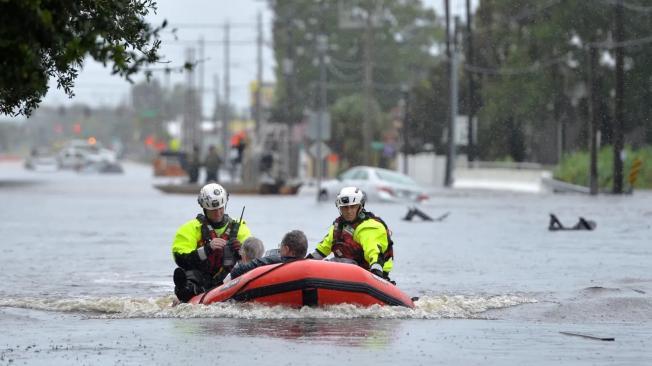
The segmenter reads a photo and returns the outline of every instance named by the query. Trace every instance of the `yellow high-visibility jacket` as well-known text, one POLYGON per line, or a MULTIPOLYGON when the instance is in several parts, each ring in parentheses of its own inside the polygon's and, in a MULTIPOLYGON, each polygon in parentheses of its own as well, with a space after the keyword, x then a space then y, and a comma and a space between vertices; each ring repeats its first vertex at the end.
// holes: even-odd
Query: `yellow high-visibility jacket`
MULTIPOLYGON (((342 229, 345 235, 352 233, 353 241, 359 245, 362 249, 367 266, 370 266, 377 262, 379 257, 388 250, 388 233, 383 224, 372 218, 367 218, 362 221, 353 225, 345 224, 342 229)), ((318 243, 316 248, 319 253, 325 257, 331 253, 334 240, 335 222, 329 229, 328 233, 320 243, 318 243)), ((389 259, 383 264, 383 272, 390 272, 393 267, 393 259, 389 259)))
MULTIPOLYGON (((202 223, 197 219, 193 219, 183 224, 177 231, 172 246, 172 253, 176 263, 184 269, 205 269, 204 263, 206 260, 206 254, 197 252, 203 246, 201 229, 202 223)), ((243 219, 239 229, 237 238, 240 243, 244 242, 251 234, 250 230, 243 219)), ((229 222, 220 227, 213 228, 217 237, 221 237, 229 226, 229 222)))

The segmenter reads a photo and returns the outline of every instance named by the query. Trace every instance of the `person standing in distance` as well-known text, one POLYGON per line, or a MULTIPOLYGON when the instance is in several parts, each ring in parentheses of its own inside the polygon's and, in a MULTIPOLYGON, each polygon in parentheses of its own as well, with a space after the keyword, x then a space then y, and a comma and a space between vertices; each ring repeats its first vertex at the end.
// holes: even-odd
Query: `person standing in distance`
POLYGON ((210 145, 208 149, 207 155, 204 161, 204 164, 206 172, 206 184, 213 182, 219 182, 219 169, 222 161, 214 145, 210 145))
POLYGON ((204 212, 193 219, 183 224, 177 231, 172 246, 173 259, 178 266, 174 272, 175 293, 180 302, 186 302, 196 295, 221 284, 225 276, 229 274, 239 257, 240 244, 252 235, 244 220, 240 225, 236 240, 232 243, 232 247, 227 246, 227 242, 236 221, 224 213, 228 199, 228 193, 222 186, 216 183, 210 183, 201 188, 197 201, 204 212), (225 259, 229 257, 229 253, 232 259, 229 264, 225 259))

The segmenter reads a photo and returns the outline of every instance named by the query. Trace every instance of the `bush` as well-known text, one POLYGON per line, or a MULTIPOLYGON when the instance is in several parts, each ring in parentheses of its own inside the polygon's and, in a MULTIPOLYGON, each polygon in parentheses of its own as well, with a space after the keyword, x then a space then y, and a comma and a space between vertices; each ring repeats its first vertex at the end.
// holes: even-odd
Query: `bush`
MULTIPOLYGON (((584 186, 589 186, 589 154, 586 150, 565 155, 558 167, 555 170, 554 174, 555 178, 563 181, 584 186)), ((643 188, 648 189, 652 188, 652 168, 649 167, 652 162, 652 146, 648 146, 635 150, 628 146, 625 148, 624 175, 624 187, 630 187, 629 176, 633 162, 637 158, 641 159, 642 163, 634 188, 643 188)), ((598 184, 600 189, 611 189, 613 185, 613 146, 603 146, 598 153, 598 184)))

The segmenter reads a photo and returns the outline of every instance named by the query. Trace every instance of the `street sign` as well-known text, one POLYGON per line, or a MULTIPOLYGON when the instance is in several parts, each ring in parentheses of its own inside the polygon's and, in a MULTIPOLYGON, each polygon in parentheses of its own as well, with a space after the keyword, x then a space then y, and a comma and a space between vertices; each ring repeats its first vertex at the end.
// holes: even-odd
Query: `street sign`
POLYGON ((320 122, 320 112, 307 111, 308 119, 308 124, 307 128, 306 133, 309 138, 313 140, 319 140, 326 141, 330 140, 331 136, 331 124, 330 113, 326 112, 323 113, 323 116, 320 122), (318 136, 319 129, 317 128, 321 125, 321 136, 318 136))
POLYGON ((324 143, 323 142, 319 143, 315 142, 308 148, 308 152, 312 157, 317 158, 318 158, 318 147, 320 143, 321 145, 321 159, 325 159, 331 152, 330 148, 324 143))

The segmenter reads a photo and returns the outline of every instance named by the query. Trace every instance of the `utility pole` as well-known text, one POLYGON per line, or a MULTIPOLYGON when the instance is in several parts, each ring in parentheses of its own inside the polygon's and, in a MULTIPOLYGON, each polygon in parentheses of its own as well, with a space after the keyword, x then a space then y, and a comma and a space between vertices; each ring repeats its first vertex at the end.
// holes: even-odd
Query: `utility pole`
MULTIPOLYGON (((446 25, 446 51, 447 65, 449 80, 449 85, 453 84, 452 83, 452 60, 450 46, 450 17, 449 0, 444 0, 445 13, 446 25)), ((453 158, 450 153, 451 150, 450 145, 453 143, 451 137, 452 131, 449 125, 448 141, 449 147, 446 159, 446 168, 445 172, 444 185, 449 188, 452 184, 452 170, 453 158)), ((452 99, 449 103, 448 114, 449 120, 452 120, 452 107, 451 109, 452 99)), ((437 98, 436 94, 433 98, 437 98)))
MULTIPOLYGON (((475 106, 475 93, 474 74, 468 70, 467 74, 468 82, 468 106, 467 104, 468 111, 468 134, 467 157, 467 162, 473 162, 476 156, 474 120, 475 106)), ((466 0, 467 38, 467 63, 473 66, 474 62, 473 38, 472 25, 472 17, 471 13, 470 0, 466 0)))
MULTIPOLYGON (((560 164, 562 160, 564 151, 564 144, 565 126, 561 111, 563 100, 563 93, 555 93, 553 104, 553 112, 556 125, 556 163, 560 164)), ((560 74, 560 68, 556 66, 552 68, 552 75, 553 83, 557 88, 557 90, 565 90, 563 75, 560 74)))
MULTIPOLYGON (((214 87, 214 91, 215 105, 213 118, 214 126, 217 127, 217 121, 219 120, 219 116, 218 111, 219 113, 220 97, 220 93, 219 91, 220 87, 219 76, 216 74, 214 74, 213 81, 214 87)), ((222 151, 223 158, 225 158, 225 151, 222 151)), ((217 129, 215 129, 214 133, 217 133, 217 129)))
POLYGON ((373 94, 373 46, 373 33, 372 14, 373 10, 369 9, 367 14, 364 31, 364 44, 363 53, 364 75, 364 101, 365 107, 363 115, 363 147, 362 151, 363 155, 363 164, 367 165, 371 165, 371 147, 372 133, 374 121, 372 115, 371 106, 373 94))
POLYGON ((328 40, 325 34, 321 33, 318 37, 317 41, 317 45, 319 57, 319 69, 320 73, 319 84, 319 106, 317 132, 316 164, 317 176, 317 200, 319 201, 320 197, 322 178, 322 143, 322 129, 325 122, 324 118, 326 115, 327 103, 326 84, 327 80, 325 60, 325 56, 328 46, 328 40))
POLYGON ((624 36, 623 23, 623 0, 618 0, 616 4, 615 15, 615 41, 617 44, 615 51, 616 64, 615 65, 615 121, 613 131, 613 173, 613 194, 623 194, 623 162, 622 157, 624 141, 624 51, 622 44, 624 36))
POLYGON ((263 85, 263 64, 262 53, 263 39, 262 20, 262 16, 259 11, 257 18, 257 87, 255 93, 255 127, 258 134, 261 130, 262 124, 262 104, 261 93, 263 85))
POLYGON ((590 146, 590 166, 589 177, 590 195, 597 195, 598 191, 598 184, 597 179, 598 175, 597 164, 597 147, 598 113, 598 92, 596 76, 597 56, 597 50, 594 46, 589 48, 588 77, 589 101, 588 110, 590 138, 589 144, 590 146))
POLYGON ((199 117, 199 121, 203 121, 203 116, 204 94, 204 77, 205 65, 204 56, 205 44, 204 39, 202 34, 199 40, 199 50, 198 67, 199 65, 198 72, 198 87, 199 117))
MULTIPOLYGON (((292 25, 288 24, 286 27, 286 54, 283 60, 283 70, 285 78, 285 90, 286 96, 284 106, 285 117, 289 119, 286 122, 291 125, 294 121, 290 120, 293 102, 293 86, 294 60, 292 41, 293 37, 292 30, 292 25)), ((290 18, 285 20, 287 23, 291 22, 290 18)))
POLYGON ((225 161, 228 161, 229 152, 230 130, 229 132, 230 122, 230 82, 229 77, 230 73, 229 54, 229 30, 230 26, 228 20, 224 25, 224 87, 223 116, 223 141, 225 161))
MULTIPOLYGON (((183 149, 187 152, 191 152, 195 145, 199 146, 196 116, 197 118, 196 103, 194 96, 194 69, 186 70, 186 82, 184 106, 184 110, 182 130, 182 143, 183 149)), ((186 63, 193 64, 195 60, 195 48, 188 48, 186 51, 186 63)))
POLYGON ((449 160, 451 162, 447 165, 446 178, 447 176, 446 187, 451 187, 454 181, 453 174, 456 157, 456 143, 455 139, 456 133, 456 119, 458 112, 458 64, 459 60, 458 49, 458 30, 460 26, 459 18, 455 16, 455 28, 453 34, 453 45, 451 62, 450 87, 450 120, 448 138, 448 155, 447 164, 449 160))
POLYGON ((167 69, 164 73, 164 85, 166 92, 171 92, 171 72, 168 70, 167 69))
POLYGON ((409 141, 408 133, 409 117, 408 119, 409 109, 409 86, 404 84, 401 88, 402 96, 402 102, 401 104, 402 108, 401 112, 402 122, 402 126, 401 130, 402 134, 403 166, 403 174, 408 175, 408 139, 409 141))
MULTIPOLYGON (((294 102, 294 92, 295 88, 294 73, 294 59, 293 36, 292 28, 294 27, 291 19, 286 18, 286 24, 285 28, 286 34, 286 53, 283 62, 283 70, 285 81, 285 94, 284 113, 290 134, 290 138, 292 138, 292 129, 295 123, 293 110, 294 102)), ((288 172, 289 170, 290 177, 297 177, 298 173, 299 149, 297 148, 297 144, 291 144, 290 148, 289 167, 288 172)))

